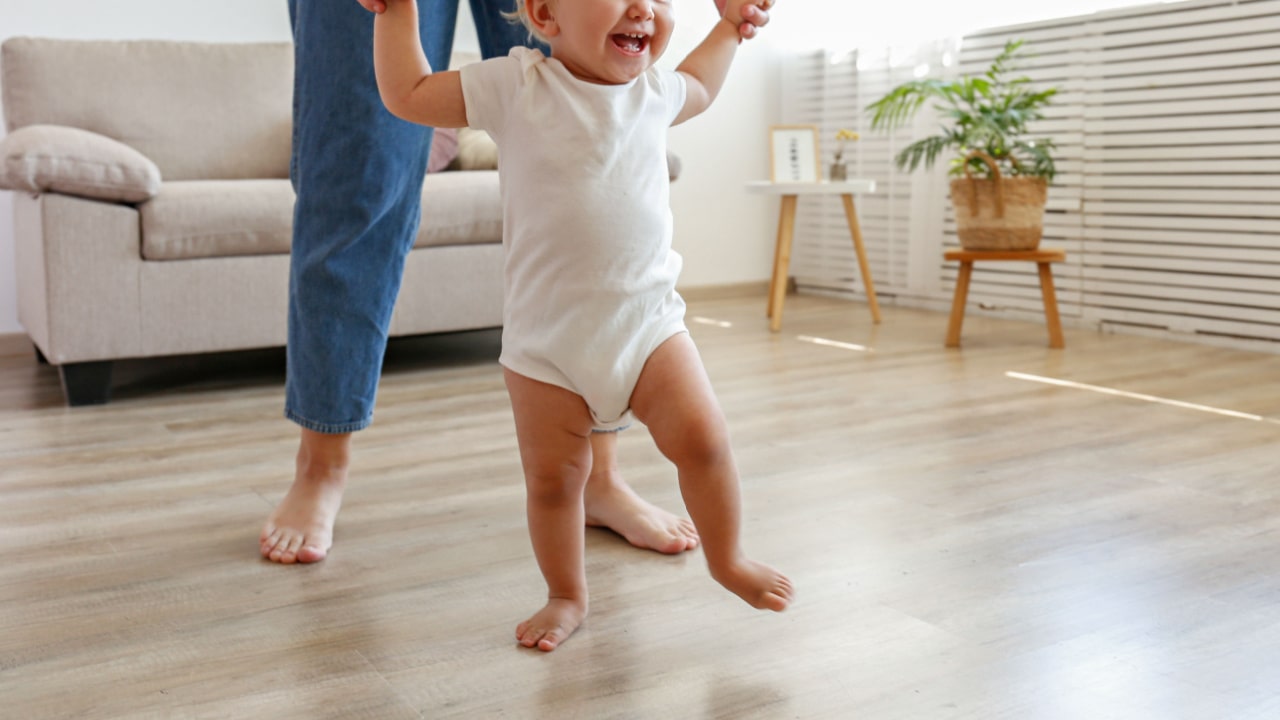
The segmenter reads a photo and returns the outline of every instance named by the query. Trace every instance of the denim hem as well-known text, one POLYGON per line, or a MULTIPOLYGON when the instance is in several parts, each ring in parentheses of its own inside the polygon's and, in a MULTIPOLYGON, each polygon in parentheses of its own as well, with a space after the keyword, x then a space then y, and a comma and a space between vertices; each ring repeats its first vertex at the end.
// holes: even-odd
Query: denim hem
POLYGON ((299 415, 287 407, 284 412, 285 417, 300 426, 311 431, 324 434, 343 434, 356 432, 366 428, 372 423, 372 415, 358 421, 336 424, 315 422, 299 415))

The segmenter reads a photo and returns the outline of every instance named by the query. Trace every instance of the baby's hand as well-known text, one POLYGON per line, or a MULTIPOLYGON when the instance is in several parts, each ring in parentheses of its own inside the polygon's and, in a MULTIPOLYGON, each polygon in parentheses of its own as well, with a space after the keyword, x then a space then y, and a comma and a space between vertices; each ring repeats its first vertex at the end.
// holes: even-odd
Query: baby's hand
POLYGON ((715 0, 715 4, 725 20, 738 29, 741 39, 751 39, 757 34, 758 30, 769 22, 769 15, 768 11, 774 4, 776 0, 715 0))
POLYGON ((405 0, 357 0, 362 7, 369 11, 380 14, 386 11, 388 2, 399 2, 405 0))

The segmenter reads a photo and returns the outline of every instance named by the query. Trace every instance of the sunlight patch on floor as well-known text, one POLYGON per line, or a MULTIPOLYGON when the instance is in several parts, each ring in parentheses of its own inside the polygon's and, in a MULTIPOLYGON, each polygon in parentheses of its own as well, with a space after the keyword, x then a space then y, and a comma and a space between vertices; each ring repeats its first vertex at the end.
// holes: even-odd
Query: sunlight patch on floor
POLYGON ((689 318, 692 322, 705 325, 709 325, 722 328, 730 328, 733 326, 731 322, 699 316, 693 316, 689 318))
POLYGON ((862 352, 872 352, 872 349, 866 346, 818 337, 804 335, 800 335, 795 338, 801 341, 819 345, 844 349, 862 352))
POLYGON ((1242 419, 1276 424, 1280 424, 1280 420, 1269 418, 1263 416, 1150 395, 1125 391, 1117 389, 1010 371, 1004 373, 1009 378, 1075 389, 1085 390, 1097 393, 1188 409, 1242 419))

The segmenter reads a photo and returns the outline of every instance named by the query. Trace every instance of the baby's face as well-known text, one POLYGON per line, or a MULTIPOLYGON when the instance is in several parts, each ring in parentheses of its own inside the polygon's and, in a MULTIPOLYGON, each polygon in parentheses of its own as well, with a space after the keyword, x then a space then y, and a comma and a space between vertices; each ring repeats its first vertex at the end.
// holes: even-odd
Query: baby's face
POLYGON ((624 84, 643 74, 661 55, 667 46, 674 23, 671 0, 552 0, 552 6, 559 32, 550 38, 551 53, 577 77, 585 81, 602 84, 624 84))

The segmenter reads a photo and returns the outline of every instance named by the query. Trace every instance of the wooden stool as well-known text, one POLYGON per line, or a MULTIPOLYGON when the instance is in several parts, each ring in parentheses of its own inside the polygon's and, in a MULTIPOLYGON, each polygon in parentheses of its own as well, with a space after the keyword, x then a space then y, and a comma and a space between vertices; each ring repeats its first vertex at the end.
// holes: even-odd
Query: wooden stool
POLYGON ((960 270, 956 283, 945 347, 959 347, 961 330, 974 261, 1029 261, 1037 263, 1049 336, 1049 348, 1061 348, 1065 345, 1058 311, 1051 270, 1051 263, 1065 261, 1065 251, 1058 249, 1043 248, 1038 250, 1024 251, 973 251, 961 250, 944 252, 944 258, 949 261, 960 260, 960 270))

